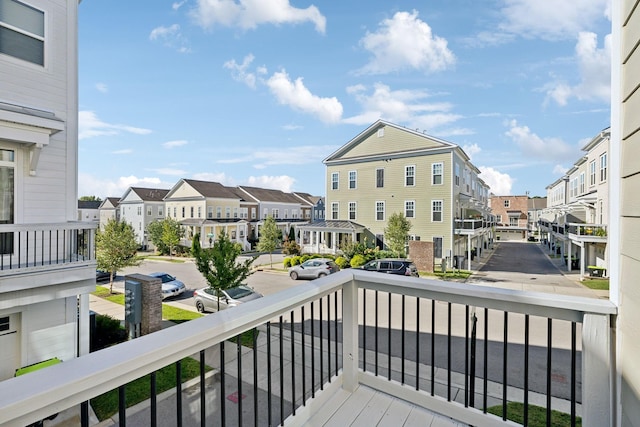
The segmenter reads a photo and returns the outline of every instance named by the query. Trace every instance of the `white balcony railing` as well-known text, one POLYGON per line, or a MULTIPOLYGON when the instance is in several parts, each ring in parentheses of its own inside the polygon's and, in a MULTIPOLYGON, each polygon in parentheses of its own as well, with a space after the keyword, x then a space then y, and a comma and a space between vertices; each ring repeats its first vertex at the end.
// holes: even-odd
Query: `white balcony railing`
POLYGON ((35 271, 56 269, 68 267, 70 264, 81 265, 91 262, 95 263, 95 232, 98 225, 96 222, 67 222, 65 223, 24 224, 0 224, 0 278, 4 275, 35 271))
MULTIPOLYGON (((266 335, 266 357, 254 350, 253 369, 242 364, 243 352, 238 344, 238 387, 254 378, 254 403, 258 400, 257 389, 280 398, 279 416, 285 419, 284 407, 288 412, 287 425, 303 425, 327 394, 332 394, 338 387, 351 392, 361 383, 477 427, 496 425, 500 418, 486 413, 488 399, 504 405, 510 400, 546 402, 548 409, 564 406, 573 417, 580 413, 584 426, 610 426, 612 402, 611 377, 616 370, 612 367, 610 326, 617 309, 609 301, 526 292, 423 279, 385 275, 352 269, 315 280, 237 307, 182 324, 51 367, 0 383, 0 425, 22 426, 79 404, 85 415, 89 399, 123 385, 188 357, 200 354, 201 364, 210 347, 257 327, 266 335), (272 369, 279 378, 280 392, 271 382, 272 369), (461 401, 451 396, 455 386, 464 397, 461 401), (497 368, 487 363, 498 359, 497 368), (266 364, 268 373, 258 373, 266 364), (283 319, 291 321, 283 330, 283 319), (566 387, 559 389, 558 377, 566 387)), ((219 406, 224 426, 226 392, 215 401, 205 395, 205 376, 200 374, 200 404, 184 405, 177 399, 175 417, 183 417, 183 407, 191 417, 209 425, 219 419, 210 420, 212 406, 219 406)), ((238 389, 238 396, 251 393, 248 387, 238 389)), ((120 407, 120 417, 126 417, 126 408, 120 407)), ((256 421, 267 414, 254 412, 256 421)), ((236 409, 242 415, 241 398, 236 409)), ((83 425, 88 425, 88 417, 83 416, 83 425)), ((226 366, 222 350, 221 367, 226 366)))

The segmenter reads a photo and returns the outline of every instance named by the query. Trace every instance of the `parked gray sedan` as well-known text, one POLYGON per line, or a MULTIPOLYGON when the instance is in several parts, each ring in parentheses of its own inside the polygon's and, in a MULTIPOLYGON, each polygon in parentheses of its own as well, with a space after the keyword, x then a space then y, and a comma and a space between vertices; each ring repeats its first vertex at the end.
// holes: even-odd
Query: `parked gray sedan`
POLYGON ((293 266, 289 268, 289 274, 291 279, 296 280, 299 278, 315 279, 321 277, 334 273, 340 270, 337 264, 333 260, 326 258, 313 258, 315 259, 310 259, 299 265, 293 266))
POLYGON ((194 299, 194 304, 199 312, 211 312, 218 311, 218 307, 221 310, 236 306, 245 302, 257 299, 264 296, 246 285, 238 286, 220 291, 222 295, 218 304, 218 298, 216 295, 216 291, 209 287, 202 288, 195 291, 193 295, 194 299))

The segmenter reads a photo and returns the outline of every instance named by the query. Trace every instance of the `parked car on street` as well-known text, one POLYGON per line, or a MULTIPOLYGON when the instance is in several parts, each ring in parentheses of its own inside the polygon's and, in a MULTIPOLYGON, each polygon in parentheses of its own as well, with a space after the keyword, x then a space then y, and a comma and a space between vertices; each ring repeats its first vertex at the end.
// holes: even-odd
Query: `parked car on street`
POLYGON ((214 289, 207 287, 196 290, 193 295, 195 307, 200 312, 212 312, 225 309, 236 306, 245 302, 261 298, 264 296, 245 284, 240 286, 234 287, 220 291, 221 295, 218 307, 218 298, 214 289))
POLYGON ((167 273, 163 272, 155 272, 147 275, 153 277, 160 278, 162 282, 162 298, 163 300, 167 298, 180 295, 184 292, 186 288, 184 283, 177 279, 173 276, 167 273))
POLYGON ((405 259, 377 259, 368 262, 361 267, 361 269, 383 273, 408 276, 419 277, 417 268, 412 261, 405 259))
POLYGON ((296 280, 300 278, 315 279, 321 277, 323 277, 341 270, 333 260, 326 258, 313 258, 315 259, 310 259, 299 265, 293 266, 289 268, 289 275, 291 279, 296 280))
POLYGON ((102 270, 97 269, 96 272, 96 279, 97 283, 99 281, 110 280, 110 272, 102 270))

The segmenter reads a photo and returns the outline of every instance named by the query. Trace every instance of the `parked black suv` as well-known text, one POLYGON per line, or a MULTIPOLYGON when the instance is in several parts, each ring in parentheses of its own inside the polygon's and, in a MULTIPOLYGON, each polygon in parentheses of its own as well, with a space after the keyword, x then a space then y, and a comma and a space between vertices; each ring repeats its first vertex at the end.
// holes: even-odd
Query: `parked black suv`
POLYGON ((374 271, 384 273, 401 275, 419 277, 418 271, 415 265, 412 261, 405 259, 377 259, 369 262, 362 266, 361 268, 368 271, 374 271))

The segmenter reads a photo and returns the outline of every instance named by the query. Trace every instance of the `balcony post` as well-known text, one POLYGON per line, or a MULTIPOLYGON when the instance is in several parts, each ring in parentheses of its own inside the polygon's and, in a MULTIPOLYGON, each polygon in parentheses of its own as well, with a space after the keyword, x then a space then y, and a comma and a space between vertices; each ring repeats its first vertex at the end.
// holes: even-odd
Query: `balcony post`
POLYGON ((355 391, 358 386, 359 350, 358 317, 358 287, 355 280, 351 280, 343 285, 343 389, 350 392, 355 391))
POLYGON ((582 335, 582 423, 586 426, 613 426, 612 396, 614 391, 612 381, 615 374, 612 355, 610 319, 608 315, 585 314, 583 320, 582 335))

